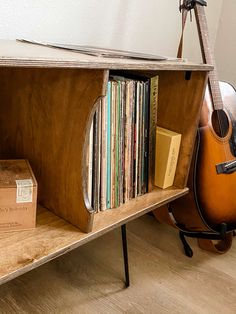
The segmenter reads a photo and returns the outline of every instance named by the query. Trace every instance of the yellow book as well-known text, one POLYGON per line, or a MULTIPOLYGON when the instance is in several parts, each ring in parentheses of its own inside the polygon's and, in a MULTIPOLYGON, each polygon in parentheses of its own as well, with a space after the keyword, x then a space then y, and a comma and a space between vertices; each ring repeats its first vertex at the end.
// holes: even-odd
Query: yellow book
POLYGON ((170 130, 158 127, 156 129, 156 136, 155 159, 155 185, 163 189, 173 185, 178 158, 181 139, 181 134, 174 132, 170 130))

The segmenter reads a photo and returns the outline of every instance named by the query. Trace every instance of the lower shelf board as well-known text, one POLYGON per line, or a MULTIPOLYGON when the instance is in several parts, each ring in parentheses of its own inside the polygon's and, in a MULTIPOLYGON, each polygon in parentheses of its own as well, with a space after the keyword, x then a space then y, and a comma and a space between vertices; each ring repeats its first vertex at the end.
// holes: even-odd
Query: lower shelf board
POLYGON ((118 208, 97 213, 94 218, 93 231, 89 233, 84 233, 70 224, 44 208, 38 205, 37 221, 37 225, 36 229, 32 230, 0 233, 0 285, 43 264, 80 246, 125 223, 153 210, 158 207, 186 194, 189 188, 181 189, 172 187, 165 190, 155 189, 149 193, 132 200, 118 208))

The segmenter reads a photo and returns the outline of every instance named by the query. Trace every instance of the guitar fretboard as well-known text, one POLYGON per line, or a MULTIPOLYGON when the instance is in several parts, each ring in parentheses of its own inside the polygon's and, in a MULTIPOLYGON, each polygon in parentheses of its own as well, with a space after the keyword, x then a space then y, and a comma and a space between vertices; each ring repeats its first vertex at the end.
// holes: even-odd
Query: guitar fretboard
POLYGON ((223 109, 223 103, 221 94, 220 89, 219 82, 215 65, 215 61, 213 55, 211 51, 211 48, 207 23, 204 7, 202 5, 196 4, 195 7, 195 13, 197 24, 202 53, 203 59, 204 62, 210 64, 214 65, 214 70, 209 73, 209 87, 212 99, 213 105, 213 109, 217 110, 218 109, 223 109))

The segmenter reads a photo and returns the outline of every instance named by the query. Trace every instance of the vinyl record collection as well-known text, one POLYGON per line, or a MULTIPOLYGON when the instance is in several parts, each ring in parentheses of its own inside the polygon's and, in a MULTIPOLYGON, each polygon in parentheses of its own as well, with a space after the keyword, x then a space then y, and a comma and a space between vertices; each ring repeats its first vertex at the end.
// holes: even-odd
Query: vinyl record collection
POLYGON ((149 165, 152 160, 151 154, 154 150, 153 146, 155 142, 155 132, 157 113, 158 81, 158 75, 149 79, 143 79, 137 78, 133 79, 120 76, 111 76, 107 85, 107 92, 105 97, 98 101, 90 130, 86 160, 87 168, 87 184, 88 198, 92 208, 96 211, 104 210, 118 207, 129 200, 138 196, 145 194, 149 189, 149 165))

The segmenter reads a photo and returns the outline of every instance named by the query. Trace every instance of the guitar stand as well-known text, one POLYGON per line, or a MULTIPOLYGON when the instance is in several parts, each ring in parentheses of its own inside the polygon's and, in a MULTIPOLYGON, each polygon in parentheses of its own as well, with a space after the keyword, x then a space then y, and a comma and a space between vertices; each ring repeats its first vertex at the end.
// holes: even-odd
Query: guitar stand
POLYGON ((220 223, 220 231, 218 232, 204 232, 184 231, 179 231, 179 235, 181 242, 182 242, 185 253, 186 256, 191 258, 193 255, 193 251, 187 241, 185 237, 197 238, 213 240, 224 240, 226 236, 227 229, 227 225, 226 223, 222 223, 221 225, 220 223))

